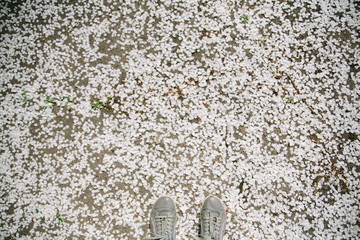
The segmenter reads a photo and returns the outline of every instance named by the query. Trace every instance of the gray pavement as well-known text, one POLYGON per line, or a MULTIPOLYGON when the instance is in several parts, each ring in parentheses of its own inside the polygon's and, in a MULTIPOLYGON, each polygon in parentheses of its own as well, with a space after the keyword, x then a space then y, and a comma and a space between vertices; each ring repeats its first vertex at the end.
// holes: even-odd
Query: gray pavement
POLYGON ((356 239, 359 234, 359 172, 360 140, 359 5, 357 1, 154 1, 43 1, 3 1, 0 5, 0 72, 1 88, 0 239, 145 239, 150 211, 157 198, 168 194, 176 200, 178 218, 177 239, 193 239, 197 232, 197 220, 202 202, 209 194, 221 198, 227 209, 226 239, 356 239))

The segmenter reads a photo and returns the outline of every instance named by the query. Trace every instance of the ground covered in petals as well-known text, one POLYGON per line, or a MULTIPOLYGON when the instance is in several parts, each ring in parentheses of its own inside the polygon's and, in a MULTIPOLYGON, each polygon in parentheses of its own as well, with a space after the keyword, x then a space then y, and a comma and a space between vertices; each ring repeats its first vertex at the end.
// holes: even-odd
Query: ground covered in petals
POLYGON ((356 239, 360 234, 360 162, 360 46, 360 2, 350 0, 334 1, 251 0, 245 1, 111 1, 60 1, 52 0, 18 1, 7 0, 0 3, 1 148, 0 171, 0 238, 5 239, 143 239, 146 235, 151 207, 159 196, 170 195, 177 201, 177 239, 191 239, 196 236, 199 211, 203 199, 210 194, 223 199, 227 213, 226 239, 356 239))

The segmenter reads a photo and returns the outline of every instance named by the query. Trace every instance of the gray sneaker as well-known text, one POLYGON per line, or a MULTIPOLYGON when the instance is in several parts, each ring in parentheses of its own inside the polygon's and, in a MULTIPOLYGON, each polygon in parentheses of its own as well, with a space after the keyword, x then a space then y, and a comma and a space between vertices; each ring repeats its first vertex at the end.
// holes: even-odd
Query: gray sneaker
POLYGON ((220 199, 214 196, 210 196, 205 199, 201 208, 200 214, 199 225, 199 232, 198 239, 209 240, 219 240, 223 239, 224 233, 225 231, 226 215, 224 207, 220 199))
POLYGON ((175 203, 171 197, 163 196, 157 200, 151 212, 150 217, 150 224, 147 239, 168 240, 175 240, 176 211, 175 203))

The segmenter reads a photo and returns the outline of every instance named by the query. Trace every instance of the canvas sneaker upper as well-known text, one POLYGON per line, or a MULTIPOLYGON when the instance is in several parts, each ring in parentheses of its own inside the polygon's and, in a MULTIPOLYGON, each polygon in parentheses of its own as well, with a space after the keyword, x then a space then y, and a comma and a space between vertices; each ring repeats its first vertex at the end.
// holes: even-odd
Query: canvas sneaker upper
POLYGON ((175 240, 176 211, 175 202, 170 197, 164 196, 157 200, 151 212, 150 217, 150 221, 149 230, 148 234, 147 239, 160 240, 175 240))
POLYGON ((205 199, 200 211, 199 228, 199 232, 198 239, 205 240, 219 240, 223 239, 224 234, 225 230, 226 218, 226 213, 223 204, 219 198, 212 196, 210 196, 205 199))

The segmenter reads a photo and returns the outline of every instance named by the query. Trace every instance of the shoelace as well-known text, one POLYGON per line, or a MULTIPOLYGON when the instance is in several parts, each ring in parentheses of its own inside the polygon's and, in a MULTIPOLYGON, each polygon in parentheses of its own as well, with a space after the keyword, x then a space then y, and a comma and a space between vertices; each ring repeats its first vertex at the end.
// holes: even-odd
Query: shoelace
POLYGON ((152 240, 166 240, 171 239, 172 236, 171 235, 173 224, 173 217, 165 216, 155 216, 155 224, 156 234, 151 232, 148 235, 147 239, 152 240))
POLYGON ((206 240, 221 239, 220 237, 221 233, 220 232, 221 222, 221 218, 219 217, 214 217, 210 218, 210 217, 208 218, 203 218, 204 222, 204 227, 203 225, 204 233, 202 234, 198 234, 200 235, 196 238, 199 240, 206 240), (212 219, 212 223, 211 225, 211 221, 212 219))

